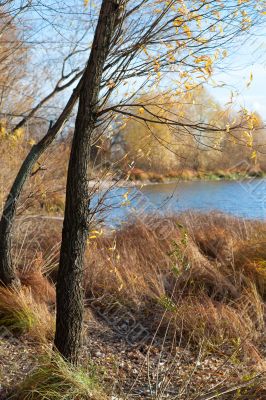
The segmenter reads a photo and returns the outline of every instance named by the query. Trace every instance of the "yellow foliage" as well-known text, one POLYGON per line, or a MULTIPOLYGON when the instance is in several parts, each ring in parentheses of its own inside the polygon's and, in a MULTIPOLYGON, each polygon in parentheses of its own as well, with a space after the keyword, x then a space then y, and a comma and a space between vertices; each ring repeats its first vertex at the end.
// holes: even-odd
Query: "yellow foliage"
POLYGON ((165 107, 156 106, 156 104, 167 103, 167 100, 161 95, 157 95, 155 100, 151 100, 152 105, 148 105, 149 101, 148 96, 141 96, 136 102, 145 104, 145 109, 142 107, 138 108, 138 114, 155 121, 144 124, 132 119, 126 124, 126 129, 122 132, 128 146, 129 153, 129 157, 135 161, 144 168, 157 170, 171 168, 176 161, 174 153, 166 149, 168 145, 174 152, 173 138, 172 134, 168 126, 158 124, 152 114, 156 114, 159 118, 163 118, 167 116, 168 112, 163 110, 165 107))
POLYGON ((257 152, 254 150, 251 155, 251 159, 255 159, 256 161, 257 157, 257 152))
POLYGON ((0 138, 4 138, 6 135, 6 128, 1 122, 0 124, 0 138))
POLYGON ((25 130, 22 128, 17 129, 15 132, 11 133, 9 133, 9 131, 6 120, 0 120, 0 139, 3 139, 7 141, 5 142, 13 143, 13 144, 18 142, 20 143, 22 142, 24 138, 25 130))
POLYGON ((34 139, 30 139, 28 142, 30 146, 32 146, 36 144, 36 141, 34 139))
POLYGON ((188 38, 191 38, 192 37, 192 33, 188 25, 183 25, 183 30, 185 34, 188 38))

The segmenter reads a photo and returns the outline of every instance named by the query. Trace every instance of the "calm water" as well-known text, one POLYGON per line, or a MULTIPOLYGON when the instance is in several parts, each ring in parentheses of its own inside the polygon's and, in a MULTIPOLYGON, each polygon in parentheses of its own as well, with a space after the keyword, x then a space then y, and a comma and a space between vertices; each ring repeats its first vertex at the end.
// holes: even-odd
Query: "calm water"
POLYGON ((165 184, 158 184, 150 185, 140 188, 120 189, 116 189, 109 193, 104 200, 104 207, 111 208, 105 213, 105 217, 111 225, 116 225, 123 221, 130 215, 135 215, 140 216, 150 212, 160 214, 185 211, 190 210, 205 212, 216 210, 240 217, 254 219, 266 220, 266 179, 252 179, 240 181, 195 181, 165 184))

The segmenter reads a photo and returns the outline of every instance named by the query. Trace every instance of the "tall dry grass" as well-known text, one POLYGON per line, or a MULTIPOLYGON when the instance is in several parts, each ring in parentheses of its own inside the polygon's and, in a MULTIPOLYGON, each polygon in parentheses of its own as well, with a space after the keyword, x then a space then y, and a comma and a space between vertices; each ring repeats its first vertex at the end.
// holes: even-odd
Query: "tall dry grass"
POLYGON ((61 399, 78 400, 105 400, 107 398, 98 380, 94 366, 89 364, 86 369, 80 367, 72 366, 67 362, 58 355, 60 354, 48 352, 43 359, 38 367, 34 370, 20 383, 13 389, 7 399, 26 400, 57 400, 61 399))
POLYGON ((62 221, 55 219, 26 216, 25 218, 20 218, 16 221, 13 240, 13 248, 12 250, 14 265, 18 272, 22 285, 30 288, 33 298, 39 303, 44 302, 48 305, 55 304, 55 287, 52 279, 56 274, 57 269, 61 237, 61 233, 62 221))
POLYGON ((209 347, 227 344, 233 345, 249 340, 250 343, 259 344, 265 328, 265 299, 266 225, 258 222, 247 222, 230 217, 214 214, 210 215, 189 214, 178 217, 173 216, 163 220, 155 219, 131 221, 121 229, 107 237, 99 238, 91 242, 86 255, 86 273, 85 286, 87 300, 101 299, 104 307, 104 298, 112 298, 125 306, 148 328, 155 332, 159 328, 163 333, 167 328, 168 334, 196 344, 206 340, 209 347), (169 226, 169 233, 163 237, 158 236, 158 226, 169 226))
MULTIPOLYGON (((265 223, 246 221, 214 213, 209 215, 191 214, 161 218, 152 217, 147 219, 130 221, 118 231, 90 240, 85 257, 85 273, 84 286, 87 303, 97 302, 103 310, 111 305, 105 303, 111 301, 118 302, 128 309, 148 330, 164 335, 167 328, 168 335, 198 345, 205 339, 210 347, 228 344, 232 345, 246 341, 255 346, 259 345, 265 326, 265 299, 266 227, 265 223)), ((60 245, 62 222, 57 220, 48 220, 30 219, 18 224, 15 236, 14 255, 23 285, 29 288, 36 303, 54 304, 56 275, 60 245)))
POLYGON ((16 290, 0 287, 0 326, 5 326, 8 330, 14 334, 27 334, 32 339, 38 342, 44 343, 53 338, 54 328, 54 321, 53 317, 44 303, 37 303, 33 297, 30 290, 24 288, 16 290))

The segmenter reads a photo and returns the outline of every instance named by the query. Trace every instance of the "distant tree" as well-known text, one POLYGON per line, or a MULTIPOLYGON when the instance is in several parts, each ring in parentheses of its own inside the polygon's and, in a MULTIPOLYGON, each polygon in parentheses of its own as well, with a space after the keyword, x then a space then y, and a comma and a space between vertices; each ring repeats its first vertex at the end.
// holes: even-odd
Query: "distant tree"
MULTIPOLYGON (((140 121, 135 119, 129 119, 122 128, 121 132, 127 147, 127 162, 145 170, 151 170, 160 173, 164 173, 177 166, 178 140, 175 140, 174 134, 168 124, 159 124, 151 122, 140 121)), ((148 96, 148 95, 137 96, 136 103, 140 105, 138 111, 141 116, 149 118, 149 113, 152 113, 158 117, 162 117, 173 118, 173 113, 171 113, 174 107, 174 100, 166 94, 162 93, 148 96), (145 109, 150 102, 148 113, 145 109)), ((175 110, 176 116, 179 110, 175 110)), ((129 112, 134 112, 131 108, 129 112)))
MULTIPOLYGON (((262 155, 266 142, 263 133, 263 123, 259 115, 255 113, 246 116, 244 111, 228 107, 222 107, 201 85, 196 88, 179 96, 175 96, 171 93, 155 91, 145 95, 138 96, 135 101, 139 108, 139 114, 144 117, 151 113, 159 118, 169 118, 178 122, 179 126, 149 122, 131 118, 120 128, 120 133, 123 137, 126 144, 128 164, 144 169, 162 173, 175 172, 188 168, 188 169, 214 172, 220 169, 229 169, 241 161, 250 159, 256 150, 258 159, 262 155), (198 124, 199 122, 206 125, 205 130, 187 129, 188 124, 198 124), (206 126, 210 127, 209 131, 206 126)), ((132 112, 132 108, 127 111, 132 112)))
POLYGON ((0 6, 0 86, 0 118, 3 117, 8 120, 13 114, 18 115, 31 106, 32 99, 24 95, 28 73, 27 67, 30 55, 29 48, 23 41, 23 32, 15 23, 12 17, 5 9, 7 7, 0 6))
MULTIPOLYGON (((227 132, 223 134, 220 141, 221 155, 218 161, 221 168, 228 168, 245 169, 248 173, 248 164, 250 169, 255 167, 259 168, 259 162, 263 160, 266 147, 266 140, 263 121, 258 113, 253 113, 252 115, 248 115, 245 126, 241 126, 232 132, 227 132), (252 131, 251 133, 248 126, 252 126, 252 131)), ((246 120, 246 111, 244 110, 236 114, 232 113, 226 117, 229 121, 241 121, 244 117, 246 120)), ((224 112, 223 118, 225 118, 225 114, 224 112)))

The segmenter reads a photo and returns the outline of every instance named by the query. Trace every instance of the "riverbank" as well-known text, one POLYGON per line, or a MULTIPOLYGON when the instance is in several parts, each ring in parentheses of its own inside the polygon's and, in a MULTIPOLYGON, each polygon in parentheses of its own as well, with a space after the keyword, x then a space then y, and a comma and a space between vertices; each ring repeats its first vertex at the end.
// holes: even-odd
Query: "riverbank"
POLYGON ((262 172, 245 173, 237 172, 232 173, 226 172, 205 173, 203 172, 199 173, 188 171, 179 174, 167 175, 163 175, 150 172, 148 173, 141 170, 136 170, 139 172, 133 172, 125 178, 93 179, 89 180, 89 186, 91 189, 96 188, 99 190, 106 190, 114 188, 130 188, 134 187, 145 186, 162 183, 168 184, 181 182, 200 181, 242 181, 256 179, 262 179, 266 178, 266 173, 262 172))
POLYGON ((142 186, 146 186, 154 184, 163 183, 168 184, 178 182, 201 181, 240 181, 263 178, 266 178, 266 173, 262 172, 252 172, 248 173, 234 172, 206 172, 184 171, 177 174, 166 174, 164 175, 152 172, 148 172, 138 169, 134 169, 127 175, 129 176, 123 178, 93 179, 89 181, 89 188, 96 188, 100 190, 107 190, 115 187, 126 188, 142 186))
POLYGON ((170 183, 174 181, 189 181, 206 180, 210 181, 225 180, 242 180, 256 178, 266 178, 266 172, 259 170, 251 170, 247 172, 230 170, 220 170, 211 172, 203 171, 188 170, 174 171, 168 173, 162 174, 151 171, 145 171, 138 168, 133 168, 128 174, 128 181, 133 182, 140 182, 145 185, 153 183, 170 183))
MULTIPOLYGON (((189 214, 177 216, 144 218, 129 222, 120 229, 105 236, 97 232, 90 238, 85 258, 85 270, 84 287, 86 303, 82 364, 88 371, 87 376, 93 372, 93 397, 72 397, 86 399, 151 399, 176 398, 189 400, 214 398, 218 397, 227 400, 264 400, 266 393, 266 384, 264 380, 266 349, 265 345, 266 253, 266 222, 246 221, 220 214, 189 214), (106 396, 95 395, 95 389, 99 382, 106 396)), ((50 351, 54 327, 54 310, 56 275, 62 224, 55 220, 32 221, 18 227, 14 239, 15 253, 21 255, 16 261, 23 284, 22 293, 14 295, 4 289, 0 294, 0 318, 1 330, 8 329, 8 334, 0 338, 0 370, 2 399, 8 399, 7 395, 28 374, 32 377, 32 368, 40 366, 39 356, 50 351)), ((37 395, 39 382, 31 379, 23 390, 28 390, 34 400, 37 395)), ((20 393, 19 400, 27 399, 20 393)))

